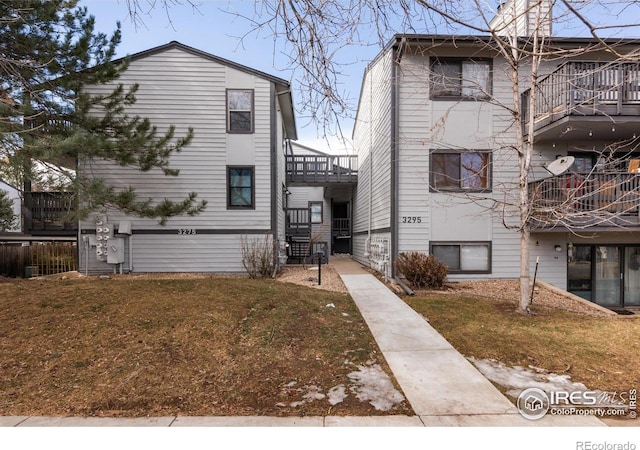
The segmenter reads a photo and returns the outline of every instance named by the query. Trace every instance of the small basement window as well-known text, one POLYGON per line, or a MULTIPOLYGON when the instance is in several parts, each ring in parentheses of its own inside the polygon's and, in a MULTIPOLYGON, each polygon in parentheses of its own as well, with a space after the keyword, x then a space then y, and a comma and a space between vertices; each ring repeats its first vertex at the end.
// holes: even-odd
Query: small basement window
POLYGON ((491 273, 491 242, 432 242, 430 245, 430 252, 440 261, 449 267, 449 273, 491 273))

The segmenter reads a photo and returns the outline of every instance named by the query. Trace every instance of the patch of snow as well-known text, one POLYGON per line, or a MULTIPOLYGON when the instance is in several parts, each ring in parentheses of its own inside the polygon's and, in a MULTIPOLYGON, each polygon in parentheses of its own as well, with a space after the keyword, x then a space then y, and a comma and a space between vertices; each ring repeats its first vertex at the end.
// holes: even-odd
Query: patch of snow
POLYGON ((307 387, 307 393, 303 395, 303 399, 308 402, 315 400, 319 400, 323 399, 327 396, 326 395, 322 393, 320 388, 318 386, 312 385, 307 387))
POLYGON ((544 371, 528 369, 519 366, 511 367, 507 366, 500 362, 492 359, 485 359, 479 360, 472 357, 468 358, 481 373, 488 379, 497 384, 508 388, 507 394, 513 397, 517 397, 524 390, 530 388, 539 388, 546 392, 553 391, 565 391, 570 392, 587 390, 587 388, 583 383, 572 382, 569 375, 561 375, 544 371))
POLYGON ((328 401, 331 405, 335 405, 342 402, 348 395, 345 387, 343 383, 339 385, 335 386, 330 389, 329 390, 327 395, 328 401))
POLYGON ((355 383, 350 389, 360 401, 367 401, 378 410, 387 411, 404 400, 404 398, 400 392, 395 389, 389 377, 378 364, 364 366, 358 366, 358 371, 349 373, 348 377, 355 383))
POLYGON ((348 313, 343 312, 342 315, 346 317, 350 316, 349 315, 348 313))
POLYGON ((321 387, 314 385, 306 385, 297 387, 297 381, 291 381, 284 386, 281 395, 301 395, 301 399, 288 403, 280 402, 275 406, 296 408, 310 402, 326 399, 330 405, 334 406, 344 401, 350 393, 354 394, 359 401, 367 401, 378 410, 387 411, 393 408, 404 400, 403 395, 394 387, 390 377, 382 369, 379 364, 369 361, 364 365, 357 365, 345 358, 344 365, 356 366, 356 370, 347 375, 350 381, 350 385, 340 384, 330 388, 327 394, 323 393, 321 387))
POLYGON ((330 303, 325 306, 328 308, 335 308, 335 305, 332 303, 330 303))

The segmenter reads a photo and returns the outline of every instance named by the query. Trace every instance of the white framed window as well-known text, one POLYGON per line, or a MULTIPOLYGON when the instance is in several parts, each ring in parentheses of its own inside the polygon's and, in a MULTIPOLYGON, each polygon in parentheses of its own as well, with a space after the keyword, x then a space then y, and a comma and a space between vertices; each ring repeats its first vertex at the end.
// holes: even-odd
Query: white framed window
POLYGON ((255 209, 255 191, 254 166, 227 166, 227 209, 255 209))
POLYGON ((319 224, 323 223, 323 202, 309 202, 310 213, 311 217, 311 224, 319 224))
POLYGON ((431 98, 436 99, 445 99, 449 98, 464 99, 486 99, 490 97, 492 89, 492 75, 491 77, 492 65, 490 59, 449 58, 433 58, 431 64, 431 98))
POLYGON ((487 150, 477 151, 461 151, 433 150, 430 155, 430 190, 435 191, 451 191, 482 192, 491 191, 492 185, 491 152, 487 150))
POLYGON ((254 133, 254 91, 251 89, 227 89, 227 132, 232 133, 254 133))

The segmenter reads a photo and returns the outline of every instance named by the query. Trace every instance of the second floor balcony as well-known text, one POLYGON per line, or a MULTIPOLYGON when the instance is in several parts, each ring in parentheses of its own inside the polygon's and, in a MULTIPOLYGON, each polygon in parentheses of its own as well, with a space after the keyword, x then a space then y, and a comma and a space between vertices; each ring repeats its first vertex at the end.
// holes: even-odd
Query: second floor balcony
POLYGON ((24 192, 23 217, 24 215, 24 231, 26 234, 37 235, 71 236, 76 234, 78 229, 77 222, 70 219, 70 217, 74 211, 74 194, 69 192, 24 192))
POLYGON ((357 180, 358 165, 357 164, 357 156, 353 155, 286 155, 286 178, 288 183, 294 184, 327 185, 333 183, 346 183, 355 184, 357 180))
POLYGON ((531 99, 530 90, 525 91, 521 97, 523 111, 525 115, 525 134, 531 119, 534 123, 534 141, 551 141, 556 142, 565 140, 592 139, 615 141, 632 138, 637 133, 640 122, 640 63, 612 62, 582 62, 572 61, 561 65, 556 70, 540 80, 532 117, 528 116, 531 99))
POLYGON ((529 184, 529 195, 531 206, 531 223, 533 229, 553 229, 561 228, 573 230, 599 229, 603 227, 636 230, 640 228, 640 173, 612 172, 608 173, 576 174, 569 173, 540 180, 529 184))

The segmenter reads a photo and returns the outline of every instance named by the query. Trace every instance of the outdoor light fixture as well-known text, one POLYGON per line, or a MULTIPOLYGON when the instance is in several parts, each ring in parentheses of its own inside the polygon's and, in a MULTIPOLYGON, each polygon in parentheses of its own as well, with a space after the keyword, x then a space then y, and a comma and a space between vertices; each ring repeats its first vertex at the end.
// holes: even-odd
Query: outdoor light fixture
POLYGON ((558 252, 562 251, 562 249, 561 245, 555 245, 554 248, 556 252, 558 252))

